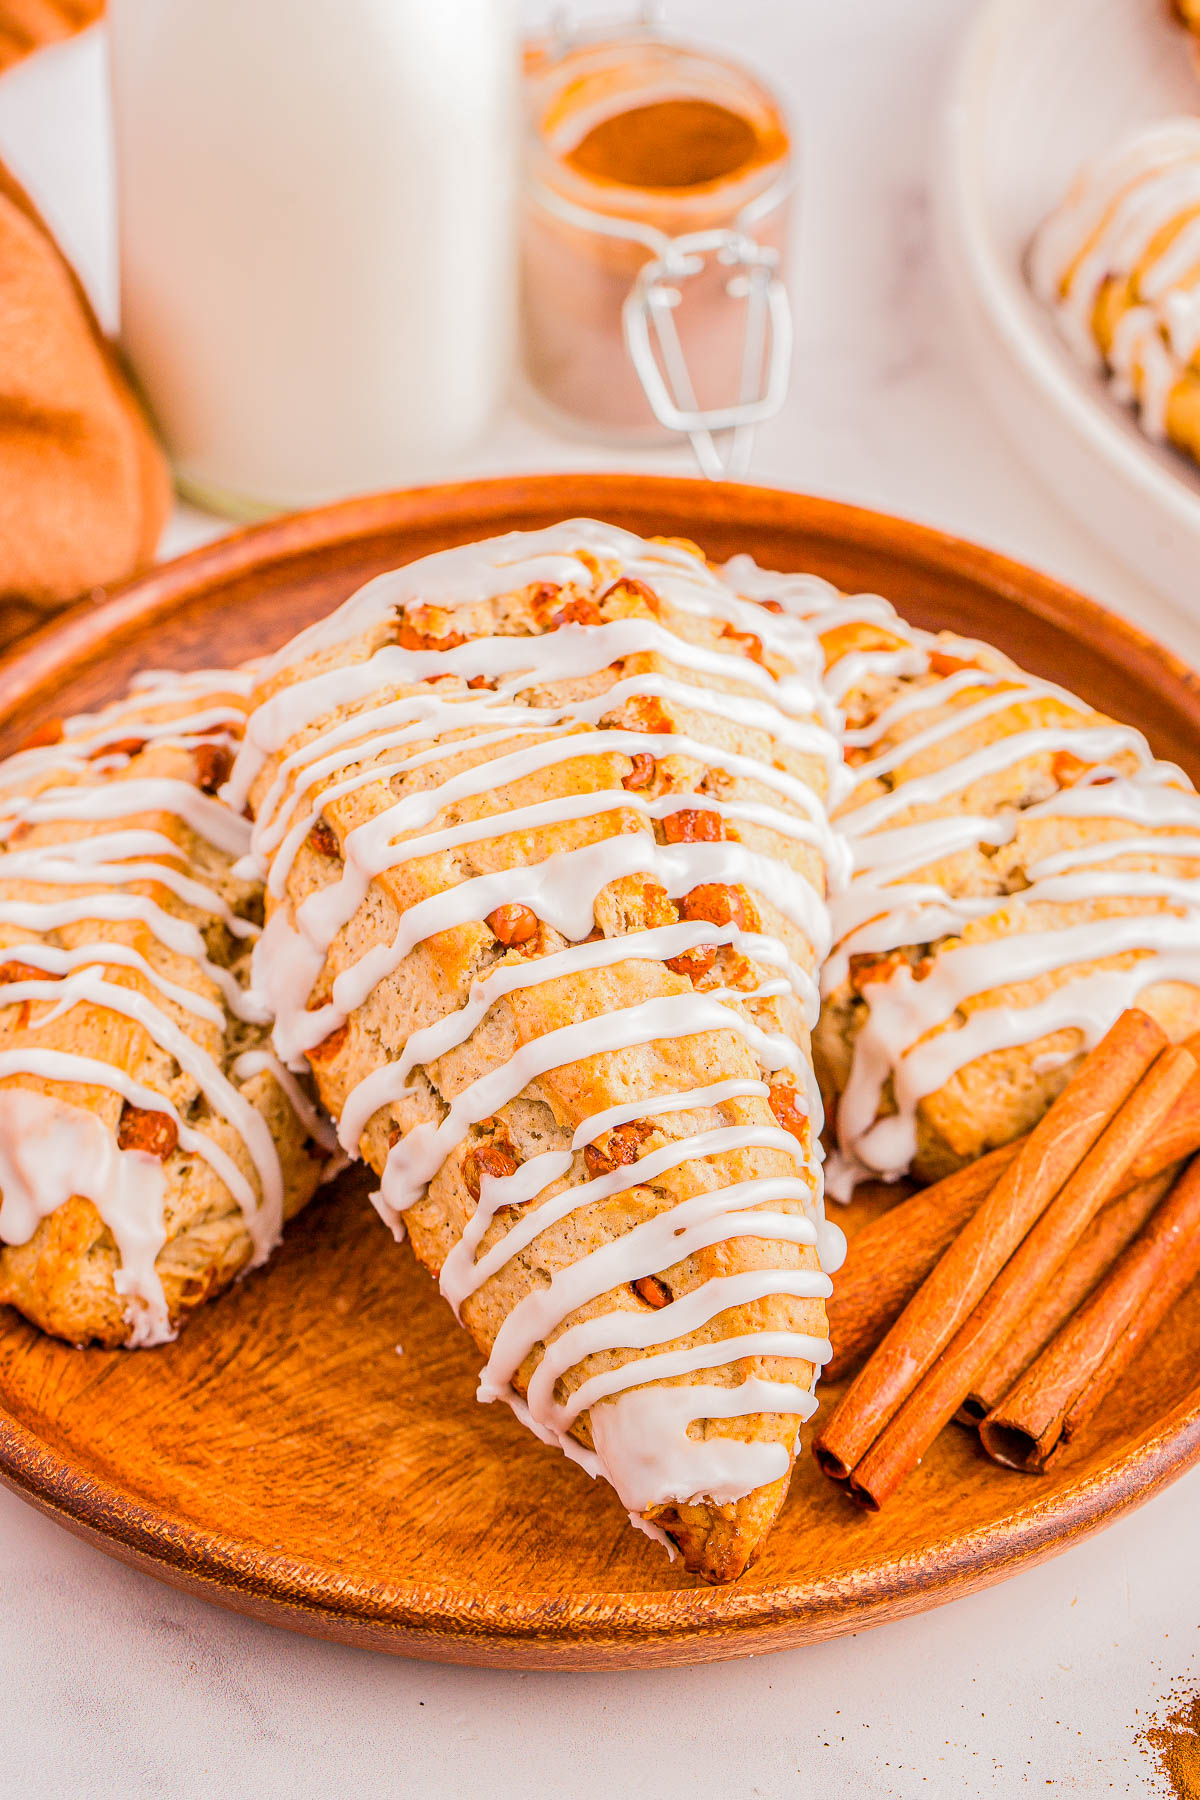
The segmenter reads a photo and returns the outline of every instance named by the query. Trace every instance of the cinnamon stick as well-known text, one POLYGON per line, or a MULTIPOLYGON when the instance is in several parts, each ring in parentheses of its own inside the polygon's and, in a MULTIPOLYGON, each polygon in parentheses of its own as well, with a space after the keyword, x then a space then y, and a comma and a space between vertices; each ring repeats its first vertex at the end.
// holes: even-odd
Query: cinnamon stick
POLYGON ((975 1380, 958 1415, 962 1423, 977 1425, 1007 1395, 1027 1369, 1099 1284, 1125 1249, 1140 1232, 1182 1169, 1178 1163, 1132 1188, 1101 1209, 1057 1277, 1028 1310, 1002 1348, 975 1380))
POLYGON ((974 1378, 1006 1341, 1029 1306, 1055 1276, 1102 1205, 1115 1196, 1140 1149, 1152 1138, 1178 1096, 1196 1073, 1196 1061, 1185 1048, 1166 1049, 1111 1118, 1102 1133, 995 1278, 969 1316, 850 1475, 849 1488, 853 1498, 877 1511, 912 1470, 964 1401, 974 1378))
POLYGON ((833 1479, 847 1479, 976 1306, 1020 1242, 1083 1159, 1166 1042, 1165 1034, 1148 1015, 1134 1009, 1123 1014, 1056 1100, 849 1388, 813 1447, 821 1467, 833 1479))
POLYGON ((837 1277, 832 1298, 826 1302, 833 1356, 821 1379, 837 1379, 852 1370, 876 1345, 982 1203, 1025 1139, 995 1150, 896 1205, 851 1238, 845 1265, 837 1277))
POLYGON ((983 1446, 993 1460, 1028 1472, 1045 1472, 1058 1461, 1172 1307, 1200 1273, 1200 1157, 1191 1162, 1139 1238, 1132 1243, 1104 1281, 979 1429, 983 1446))
MULTIPOLYGON (((838 1276, 833 1297, 827 1304, 833 1355, 822 1379, 837 1380, 852 1372, 883 1337, 981 1204, 999 1176, 1027 1141, 1027 1136, 994 1151, 890 1209, 851 1239, 846 1264, 838 1276)), ((1140 1185, 1200 1150, 1200 1073, 1176 1103, 1151 1144, 1144 1149, 1130 1171, 1130 1183, 1140 1185)), ((1187 1047, 1200 1058, 1200 1034, 1187 1047)), ((1113 1257, 1123 1245, 1115 1243, 1113 1257)))

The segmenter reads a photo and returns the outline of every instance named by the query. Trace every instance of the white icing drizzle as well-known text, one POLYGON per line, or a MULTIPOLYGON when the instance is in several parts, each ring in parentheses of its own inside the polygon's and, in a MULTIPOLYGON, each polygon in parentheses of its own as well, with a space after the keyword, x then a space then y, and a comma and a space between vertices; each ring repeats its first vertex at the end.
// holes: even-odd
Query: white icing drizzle
MULTIPOLYGON (((836 994, 850 976, 851 958, 919 947, 932 958, 918 980, 906 959, 882 964, 862 986, 863 1017, 851 1048, 851 1066, 837 1109, 838 1156, 827 1172, 827 1189, 841 1199, 865 1173, 894 1179, 907 1169, 916 1150, 918 1105, 977 1058, 1070 1028, 1087 1048, 1151 985, 1174 980, 1200 987, 1200 801, 1176 766, 1155 761, 1142 735, 1125 727, 1088 724, 1020 728, 929 773, 904 775, 889 791, 843 810, 838 821, 849 838, 855 866, 854 881, 831 901, 834 947, 822 973, 822 992, 836 994), (1012 841, 1023 823, 1049 819, 1095 822, 1106 834, 1030 862, 1017 893, 954 895, 937 877, 938 864, 978 845, 1001 846, 1012 841), (922 819, 919 814, 1027 761, 1060 751, 1096 766, 1049 798, 989 817, 967 811, 922 819), (1047 976, 1059 979, 1050 995, 1029 1006, 982 1005, 963 1017, 960 1007, 997 989, 1047 976), (1159 910, 1104 913, 1061 927, 1039 907, 1113 901, 1161 903, 1159 910), (968 926, 1015 911, 1029 920, 983 942, 946 945, 968 926), (1149 857, 1197 863, 1194 875, 1128 868, 1124 859, 1149 857), (1128 969, 1095 971, 1091 964, 1132 953, 1128 969), (1117 773, 1108 763, 1119 756, 1136 764, 1133 774, 1117 773)), ((1076 713, 1087 711, 1068 691, 1013 668, 931 670, 934 652, 967 661, 979 647, 965 639, 938 639, 906 625, 893 611, 864 613, 863 603, 810 578, 773 574, 735 557, 724 574, 742 593, 771 597, 821 631, 867 616, 907 647, 851 652, 833 665, 831 687, 843 697, 862 682, 902 683, 867 724, 846 734, 848 746, 868 753, 900 724, 909 731, 894 747, 858 763, 852 772, 856 784, 891 775, 990 718, 1048 696, 1076 713), (922 728, 920 717, 949 703, 952 710, 922 728)))
POLYGON ((1135 301, 1119 319, 1105 360, 1115 395, 1125 402, 1138 402, 1141 427, 1154 439, 1166 437, 1169 399, 1200 349, 1200 218, 1195 216, 1200 205, 1200 120, 1186 116, 1139 129, 1079 177, 1064 201, 1040 229, 1031 248, 1028 271, 1036 294, 1054 311, 1061 333, 1079 358, 1095 368, 1102 361, 1093 328, 1096 306, 1108 281, 1133 279, 1135 301), (1172 226, 1179 228, 1155 251, 1155 240, 1172 226))
POLYGON ((630 1390, 591 1413, 591 1427, 597 1454, 605 1472, 614 1471, 619 1498, 634 1518, 664 1495, 684 1501, 701 1486, 716 1504, 726 1504, 787 1474, 790 1462, 788 1448, 780 1443, 746 1442, 726 1437, 693 1438, 688 1429, 695 1417, 716 1419, 763 1414, 795 1414, 802 1422, 813 1415, 817 1402, 810 1390, 753 1377, 733 1387, 695 1385, 630 1390))
POLYGON ((114 1278, 117 1291, 128 1303, 131 1346, 150 1346, 168 1341, 174 1335, 155 1261, 167 1237, 163 1220, 164 1176, 160 1159, 141 1151, 119 1149, 111 1132, 97 1116, 27 1088, 0 1089, 0 1242, 19 1246, 29 1241, 41 1221, 77 1194, 91 1201, 116 1242, 121 1265, 114 1278))
MULTIPOLYGON (((266 1023, 261 1007, 230 972, 210 960, 200 927, 145 895, 122 891, 133 883, 152 883, 246 939, 257 934, 210 885, 178 866, 184 852, 165 832, 123 823, 143 813, 166 813, 179 819, 224 857, 243 855, 249 844, 249 823, 183 779, 112 778, 142 745, 192 748, 204 743, 233 752, 245 707, 220 703, 220 695, 248 696, 252 674, 203 672, 142 676, 133 697, 100 713, 67 719, 60 743, 17 753, 0 767, 0 842, 10 841, 18 825, 60 824, 59 841, 0 852, 0 883, 82 890, 60 900, 0 897, 0 924, 43 936, 72 926, 137 923, 168 952, 187 959, 219 990, 225 1006, 160 972, 142 952, 100 935, 69 947, 20 939, 0 950, 0 962, 20 963, 46 976, 0 982, 0 1006, 50 1002, 29 1027, 32 1036, 78 1004, 94 1004, 133 1020, 193 1081, 214 1112, 226 1120, 244 1146, 255 1180, 208 1134, 187 1124, 170 1102, 114 1065, 32 1043, 0 1052, 0 1079, 22 1076, 109 1089, 133 1106, 162 1113, 173 1122, 181 1149, 206 1160, 242 1210, 257 1262, 267 1257, 282 1230, 283 1186, 278 1154, 267 1122, 234 1085, 268 1067, 309 1133, 327 1144, 328 1130, 299 1086, 268 1052, 250 1052, 238 1059, 231 1082, 202 1043, 164 1010, 164 1002, 217 1029, 224 1041, 228 1009, 245 1020, 266 1023), (116 970, 131 970, 151 991, 105 977, 116 970), (78 785, 43 785, 71 772, 87 773, 78 785), (114 830, 72 837, 98 821, 114 821, 114 830)), ((41 1218, 75 1192, 92 1200, 116 1242, 121 1264, 115 1284, 129 1304, 130 1344, 157 1343, 172 1334, 154 1261, 166 1240, 162 1162, 142 1152, 118 1150, 113 1133, 98 1117, 22 1086, 0 1090, 0 1242, 25 1242, 41 1218)))
POLYGON ((193 694, 208 703, 188 713, 184 722, 173 716, 163 719, 151 719, 139 709, 135 718, 130 718, 130 698, 119 701, 99 713, 72 715, 61 721, 61 741, 13 753, 0 766, 0 791, 27 783, 45 774, 84 769, 104 747, 128 742, 131 738, 147 743, 166 741, 192 747, 195 743, 222 736, 231 741, 240 735, 255 674, 251 665, 225 671, 144 671, 132 677, 128 690, 148 707, 177 705, 193 694), (217 696, 238 696, 244 704, 232 706, 219 703, 217 696))
MULTIPOLYGON (((194 833, 230 857, 242 854, 249 844, 249 823, 184 780, 154 778, 119 782, 106 789, 86 788, 90 803, 87 820, 124 819, 134 814, 158 811, 178 816, 194 833)), ((0 837, 6 841, 19 823, 71 822, 79 819, 79 787, 43 790, 34 797, 15 796, 5 807, 6 816, 0 823, 0 837)))
POLYGON ((247 1148, 258 1178, 261 1200, 246 1188, 246 1223, 260 1256, 265 1256, 277 1241, 282 1227, 282 1177, 275 1143, 263 1115, 240 1095, 207 1051, 139 991, 107 982, 94 964, 57 981, 23 981, 0 987, 0 1002, 29 998, 55 1002, 50 1011, 37 1020, 33 1029, 43 1028, 79 1003, 90 1003, 132 1019, 190 1075, 211 1107, 233 1126, 247 1148))
POLYGON ((312 1139, 331 1153, 337 1150, 337 1136, 331 1121, 314 1103, 291 1073, 269 1049, 257 1049, 242 1053, 233 1063, 232 1072, 237 1080, 246 1081, 263 1072, 269 1073, 284 1093, 293 1111, 312 1139))
MULTIPOLYGON (((344 1022, 424 939, 512 903, 527 906, 569 941, 566 949, 537 959, 502 961, 473 983, 465 1005, 414 1032, 398 1061, 373 1070, 345 1099, 338 1133, 353 1151, 374 1114, 401 1096, 412 1073, 463 1044, 506 994, 640 957, 664 962, 702 944, 730 945, 776 973, 754 991, 721 987, 660 997, 547 1032, 457 1093, 439 1124, 419 1124, 391 1148, 375 1202, 394 1230, 465 1135, 550 1071, 597 1054, 695 1034, 734 1033, 761 1068, 791 1070, 816 1130, 820 1103, 807 1058, 790 1039, 755 1022, 755 1004, 791 992, 815 1022, 816 983, 775 934, 691 921, 589 943, 598 895, 621 876, 649 875, 676 899, 704 882, 749 887, 801 935, 815 964, 830 943, 822 891, 785 863, 740 841, 656 843, 650 824, 694 807, 813 849, 834 885, 848 879, 849 861, 818 794, 782 764, 781 751, 819 759, 834 790, 844 780, 812 633, 741 598, 685 549, 649 543, 591 520, 453 550, 379 578, 272 659, 269 678, 370 631, 409 600, 452 609, 545 582, 592 591, 598 558, 605 578, 643 580, 667 606, 752 634, 796 671, 780 679, 752 660, 687 642, 648 618, 562 627, 541 637, 481 636, 444 651, 412 651, 387 643, 363 660, 326 668, 277 690, 253 711, 227 796, 240 807, 271 758, 278 758, 257 808, 252 852, 277 903, 254 953, 255 983, 276 1018, 275 1048, 292 1064, 344 1022), (620 812, 624 830, 529 864, 468 878, 407 906, 395 937, 342 968, 324 1005, 305 1007, 334 941, 386 870, 468 844, 620 812), (346 833, 341 875, 292 908, 285 889, 295 855, 330 800, 438 764, 436 785, 417 786, 346 833), (771 798, 729 801, 693 791, 652 799, 625 790, 601 757, 673 756, 754 782, 771 798), (595 728, 633 695, 671 700, 691 713, 761 734, 763 751, 745 755, 685 734, 595 728), (585 792, 439 826, 445 810, 576 758, 589 759, 585 792), (602 694, 530 705, 529 691, 600 674, 622 659, 658 655, 670 669, 619 676, 602 694), (447 673, 496 684, 467 691, 394 692, 447 673), (458 750, 479 759, 454 769, 458 750)), ((567 1187, 574 1153, 617 1124, 769 1094, 765 1081, 733 1078, 605 1109, 579 1125, 571 1152, 544 1152, 504 1179, 483 1175, 476 1214, 442 1266, 441 1287, 456 1309, 542 1232, 569 1214, 691 1160, 753 1147, 782 1151, 797 1174, 720 1184, 625 1232, 520 1301, 503 1325, 481 1379, 480 1398, 504 1398, 538 1435, 613 1483, 636 1512, 667 1500, 738 1495, 787 1471, 788 1449, 695 1434, 695 1422, 777 1410, 803 1420, 816 1404, 808 1387, 760 1380, 666 1387, 663 1382, 761 1357, 823 1362, 828 1345, 801 1333, 760 1331, 670 1352, 662 1347, 732 1307, 772 1295, 827 1296, 827 1274, 773 1268, 713 1280, 657 1311, 624 1309, 583 1324, 565 1324, 579 1307, 712 1245, 737 1237, 818 1247, 835 1264, 842 1246, 821 1218, 816 1147, 807 1162, 792 1135, 774 1126, 723 1127, 680 1138, 608 1174, 567 1187), (568 1408, 554 1401, 556 1377, 599 1348, 631 1353, 602 1381, 585 1382, 568 1408), (511 1384, 526 1354, 551 1341, 526 1401, 511 1384), (506 1207, 520 1208, 504 1236, 480 1256, 484 1235, 506 1207), (569 1431, 588 1411, 598 1453, 585 1452, 569 1431)))
MULTIPOLYGON (((742 931, 732 925, 716 927, 702 920, 573 946, 570 950, 526 962, 499 963, 473 984, 465 1005, 410 1035, 400 1058, 371 1072, 351 1091, 343 1106, 338 1136, 346 1150, 353 1151, 373 1114, 402 1094, 413 1068, 430 1063, 466 1041, 499 998, 567 974, 577 974, 642 957, 662 962, 702 943, 729 944, 757 960, 776 963, 805 1000, 812 999, 811 1013, 819 1002, 812 978, 790 961, 778 940, 742 931)), ((727 1020, 722 1014, 721 1027, 743 1032, 748 1023, 739 1014, 727 1020)), ((792 1047, 791 1066, 809 1074, 806 1060, 792 1047)), ((579 1143, 587 1142, 605 1127, 599 1126, 579 1143)), ((683 1024, 692 1016, 684 1010, 680 1015, 683 1024)), ((740 993, 742 1001, 753 998, 749 993, 740 993)), ((636 1110, 625 1118, 643 1116, 636 1110)))

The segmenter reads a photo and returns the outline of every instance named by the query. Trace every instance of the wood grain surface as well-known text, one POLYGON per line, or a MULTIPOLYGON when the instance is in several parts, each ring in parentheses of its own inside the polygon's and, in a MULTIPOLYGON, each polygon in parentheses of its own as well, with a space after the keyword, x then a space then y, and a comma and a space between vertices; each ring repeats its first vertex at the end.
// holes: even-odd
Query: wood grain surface
MULTIPOLYGON (((373 1214, 361 1175, 348 1173, 295 1224, 274 1261, 196 1317, 176 1344, 148 1352, 71 1351, 0 1310, 0 1478, 35 1504, 115 1555, 192 1592, 290 1628, 406 1654, 480 1664, 570 1668, 692 1662, 787 1647, 920 1610, 1009 1575, 1136 1504, 1200 1457, 1200 1292, 1188 1295, 1091 1428, 1076 1460, 1044 1479, 996 1469, 957 1426, 947 1430, 895 1502, 876 1518, 859 1514, 803 1455, 786 1509, 763 1558, 739 1584, 719 1591, 697 1587, 629 1526, 613 1494, 525 1433, 504 1408, 474 1401, 478 1356, 429 1281, 373 1214)), ((1200 776, 1200 697, 1194 677, 1148 640, 1052 582, 990 553, 900 521, 775 491, 638 477, 528 477, 370 498, 263 526, 212 545, 48 626, 0 665, 0 741, 9 748, 45 717, 114 695, 136 669, 229 661, 274 647, 377 571, 446 544, 588 512, 645 532, 694 537, 714 557, 748 548, 766 565, 813 569, 848 587, 886 592, 911 619, 981 635, 1145 729, 1156 749, 1200 776)), ((884 1202, 868 1192, 850 1209, 850 1230, 884 1202)))

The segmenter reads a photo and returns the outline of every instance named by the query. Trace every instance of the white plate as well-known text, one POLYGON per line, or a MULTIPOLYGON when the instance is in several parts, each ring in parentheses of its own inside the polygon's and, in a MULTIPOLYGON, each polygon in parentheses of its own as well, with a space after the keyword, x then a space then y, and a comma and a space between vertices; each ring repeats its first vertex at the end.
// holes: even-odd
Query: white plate
POLYGON ((1200 608, 1200 473, 1185 457, 1142 436, 1131 411, 1113 400, 1101 379, 1077 363, 1026 286, 1022 264, 1030 237, 1085 161, 1108 148, 1129 128, 1173 114, 1200 111, 1200 81, 1186 34, 1169 19, 1165 0, 988 0, 972 25, 953 82, 936 173, 939 237, 980 382, 1021 449, 1065 505, 1127 564, 1189 610, 1200 608))

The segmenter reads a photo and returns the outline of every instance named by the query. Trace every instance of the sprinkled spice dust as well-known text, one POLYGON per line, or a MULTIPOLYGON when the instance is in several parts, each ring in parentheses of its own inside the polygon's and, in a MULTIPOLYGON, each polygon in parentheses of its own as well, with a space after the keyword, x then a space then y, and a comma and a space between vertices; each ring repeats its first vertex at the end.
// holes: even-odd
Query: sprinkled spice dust
POLYGON ((1169 1784, 1168 1790, 1175 1800, 1200 1800, 1200 1689, 1185 1693, 1177 1691, 1166 1697, 1163 1704, 1171 1708, 1164 1718, 1150 1724, 1140 1733, 1138 1742, 1157 1762, 1159 1770, 1169 1784))

